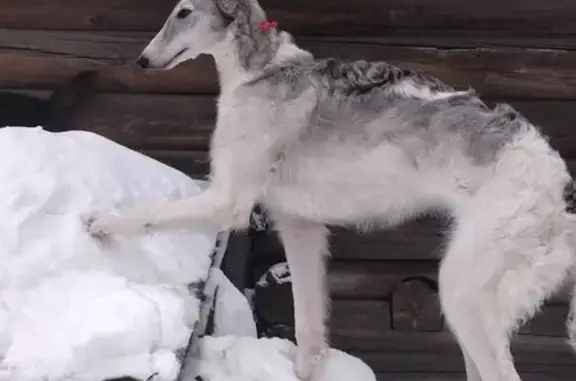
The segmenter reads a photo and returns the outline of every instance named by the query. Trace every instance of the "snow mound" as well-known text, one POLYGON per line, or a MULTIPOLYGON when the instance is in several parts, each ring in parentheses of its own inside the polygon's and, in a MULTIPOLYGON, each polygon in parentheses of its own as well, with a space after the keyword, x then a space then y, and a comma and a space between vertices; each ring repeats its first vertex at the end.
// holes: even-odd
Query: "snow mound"
MULTIPOLYGON (((225 337, 203 337, 200 346, 199 355, 190 368, 194 371, 193 377, 187 376, 185 380, 224 381, 300 381, 294 372, 295 345, 288 340, 275 338, 265 338, 257 339, 249 337, 239 337, 227 336, 225 337)), ((318 381, 376 381, 375 375, 371 368, 359 359, 336 349, 330 349, 324 371, 318 381)))
POLYGON ((144 203, 184 198, 201 192, 201 184, 178 171, 93 133, 81 131, 51 133, 39 128, 6 127, 0 130, 0 328, 0 380, 25 381, 68 379, 94 381, 123 376, 145 379, 156 372, 162 380, 173 380, 180 368, 174 352, 186 346, 191 329, 198 317, 198 302, 187 287, 205 279, 218 232, 208 227, 202 231, 180 230, 160 231, 140 236, 111 238, 105 242, 93 238, 86 232, 79 216, 95 210, 116 210, 144 203))
POLYGON ((214 325, 211 336, 236 336, 257 337, 257 330, 251 306, 245 295, 232 283, 220 269, 213 269, 211 277, 213 277, 218 286, 217 286, 214 310, 214 325))

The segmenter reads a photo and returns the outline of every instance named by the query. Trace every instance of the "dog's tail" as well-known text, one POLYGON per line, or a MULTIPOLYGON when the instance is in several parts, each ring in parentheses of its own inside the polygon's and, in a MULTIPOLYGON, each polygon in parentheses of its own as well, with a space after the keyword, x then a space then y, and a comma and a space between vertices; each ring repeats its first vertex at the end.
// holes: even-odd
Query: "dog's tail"
POLYGON ((59 86, 55 90, 47 101, 49 113, 48 120, 43 127, 46 131, 57 132, 64 131, 72 129, 71 122, 74 116, 86 103, 95 94, 95 85, 98 71, 83 71, 69 79, 59 86))

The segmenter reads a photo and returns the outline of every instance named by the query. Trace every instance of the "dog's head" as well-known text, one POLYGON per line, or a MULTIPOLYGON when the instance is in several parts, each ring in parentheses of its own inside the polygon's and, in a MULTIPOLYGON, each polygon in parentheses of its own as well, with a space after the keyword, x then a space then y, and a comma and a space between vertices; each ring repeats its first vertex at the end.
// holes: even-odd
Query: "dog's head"
POLYGON ((216 46, 225 39, 231 25, 248 24, 264 20, 265 15, 255 0, 181 0, 172 11, 161 29, 146 47, 138 59, 137 64, 144 68, 160 70, 168 70, 185 61, 196 58, 199 54, 210 54, 216 46))

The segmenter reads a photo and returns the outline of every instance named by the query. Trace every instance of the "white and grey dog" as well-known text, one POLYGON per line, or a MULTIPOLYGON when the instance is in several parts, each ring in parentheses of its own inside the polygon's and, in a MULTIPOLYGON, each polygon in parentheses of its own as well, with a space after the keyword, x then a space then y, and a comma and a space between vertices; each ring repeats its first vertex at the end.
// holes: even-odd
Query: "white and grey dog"
POLYGON ((256 0, 182 0, 138 60, 141 67, 166 70, 201 54, 211 54, 215 58, 221 86, 216 127, 211 142, 211 186, 196 198, 138 208, 119 215, 95 213, 88 222, 91 234, 132 234, 154 227, 182 227, 208 220, 226 229, 243 229, 256 202, 268 210, 283 242, 292 274, 298 351, 295 370, 302 379, 315 375, 327 345, 325 322, 327 309, 325 262, 328 234, 326 225, 339 224, 392 226, 433 209, 447 210, 456 221, 439 274, 441 304, 449 326, 460 344, 465 359, 468 381, 519 381, 509 347, 510 337, 521 322, 531 317, 544 301, 568 279, 575 263, 576 200, 573 182, 565 164, 536 127, 507 104, 490 109, 471 91, 457 91, 436 79, 383 62, 347 61, 336 59, 315 59, 312 54, 297 47, 289 34, 270 24, 256 0))

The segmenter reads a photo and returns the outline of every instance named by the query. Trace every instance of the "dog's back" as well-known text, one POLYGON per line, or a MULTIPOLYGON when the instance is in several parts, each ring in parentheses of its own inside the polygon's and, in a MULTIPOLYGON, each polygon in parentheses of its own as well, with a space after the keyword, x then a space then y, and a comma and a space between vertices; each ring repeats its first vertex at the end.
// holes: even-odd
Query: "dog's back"
MULTIPOLYGON (((287 214, 297 210, 301 217, 336 223, 377 219, 384 213, 387 217, 398 215, 400 220, 413 213, 436 208, 456 208, 467 203, 470 197, 483 182, 505 146, 527 129, 534 128, 510 106, 502 104, 491 109, 471 91, 458 91, 436 79, 383 62, 327 60, 289 63, 270 70, 251 84, 267 88, 272 99, 258 98, 258 107, 268 100, 277 109, 303 107, 285 115, 309 115, 300 132, 291 136, 293 140, 283 144, 281 159, 276 163, 270 189, 263 202, 273 209, 278 208, 287 214), (297 101, 305 97, 311 101, 307 103, 297 101), (352 191, 360 186, 363 192, 352 191), (306 211, 301 205, 309 205, 306 211)), ((276 122, 270 134, 282 135, 289 131, 292 123, 284 117, 275 117, 276 122)), ((256 87, 254 94, 264 93, 256 87)))
POLYGON ((0 92, 0 127, 9 126, 34 127, 41 126, 48 131, 55 132, 72 129, 71 122, 74 116, 86 103, 94 93, 94 86, 97 75, 96 71, 85 71, 71 78, 56 88, 49 98, 45 99, 25 94, 7 91, 0 92))

